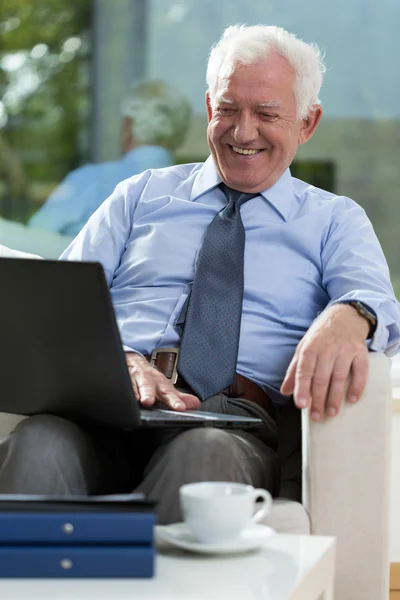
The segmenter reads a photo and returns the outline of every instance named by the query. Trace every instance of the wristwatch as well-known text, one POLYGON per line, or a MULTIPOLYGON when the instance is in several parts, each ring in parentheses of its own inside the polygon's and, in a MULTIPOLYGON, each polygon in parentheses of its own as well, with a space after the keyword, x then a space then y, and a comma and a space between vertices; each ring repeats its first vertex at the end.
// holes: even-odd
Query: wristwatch
POLYGON ((348 303, 350 305, 354 307, 360 315, 366 319, 369 323, 370 327, 368 335, 366 339, 371 339, 374 334, 376 330, 377 324, 377 319, 375 314, 371 310, 367 308, 365 304, 359 301, 353 301, 348 303))

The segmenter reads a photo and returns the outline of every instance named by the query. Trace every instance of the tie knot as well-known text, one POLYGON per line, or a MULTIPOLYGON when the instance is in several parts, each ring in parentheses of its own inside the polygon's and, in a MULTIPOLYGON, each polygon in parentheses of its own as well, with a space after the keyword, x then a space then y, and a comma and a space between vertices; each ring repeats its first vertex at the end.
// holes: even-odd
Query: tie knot
POLYGON ((238 191, 233 189, 228 186, 223 182, 218 185, 224 193, 229 202, 232 202, 239 206, 240 206, 245 202, 257 196, 259 194, 251 194, 238 191))

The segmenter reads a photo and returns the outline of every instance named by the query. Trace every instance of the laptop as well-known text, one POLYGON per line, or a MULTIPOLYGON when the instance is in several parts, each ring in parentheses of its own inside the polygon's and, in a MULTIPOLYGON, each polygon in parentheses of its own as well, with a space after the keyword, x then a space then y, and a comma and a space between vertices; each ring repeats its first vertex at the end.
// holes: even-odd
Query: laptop
POLYGON ((74 419, 86 419, 126 430, 144 427, 182 428, 208 426, 224 428, 257 429, 262 425, 262 419, 195 411, 174 412, 168 409, 143 409, 135 397, 123 350, 109 290, 102 265, 95 262, 77 262, 12 258, 0 258, 0 278, 2 289, 0 296, 0 412, 28 415, 47 413, 74 419))

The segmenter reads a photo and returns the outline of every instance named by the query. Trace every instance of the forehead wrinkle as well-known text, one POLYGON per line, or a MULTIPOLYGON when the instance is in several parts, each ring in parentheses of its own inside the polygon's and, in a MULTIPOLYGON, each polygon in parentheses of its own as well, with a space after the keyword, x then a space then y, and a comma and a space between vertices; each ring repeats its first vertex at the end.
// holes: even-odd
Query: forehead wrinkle
POLYGON ((257 106, 261 107, 270 108, 279 108, 280 106, 281 105, 279 100, 270 100, 272 101, 262 102, 257 104, 257 106))

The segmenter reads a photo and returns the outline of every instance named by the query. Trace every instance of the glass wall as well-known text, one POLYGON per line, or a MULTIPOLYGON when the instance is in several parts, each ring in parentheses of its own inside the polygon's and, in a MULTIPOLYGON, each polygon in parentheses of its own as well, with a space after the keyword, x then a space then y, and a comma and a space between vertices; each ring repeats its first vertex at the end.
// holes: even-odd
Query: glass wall
POLYGON ((3 0, 0 6, 0 209, 0 244, 8 240, 1 225, 7 218, 24 223, 68 172, 88 161, 118 160, 119 156, 120 97, 130 82, 139 79, 162 79, 189 97, 194 113, 186 141, 174 155, 177 162, 203 160, 208 154, 204 103, 206 62, 210 48, 227 25, 239 22, 251 24, 264 23, 283 26, 307 41, 315 41, 325 50, 328 69, 321 96, 325 116, 313 139, 300 149, 292 172, 304 179, 353 198, 367 210, 388 258, 394 282, 400 295, 400 237, 397 231, 400 220, 400 170, 397 163, 400 152, 400 81, 396 74, 400 45, 397 27, 400 17, 400 3, 396 0, 306 0, 300 4, 295 0, 246 0, 40 0, 3 0))

